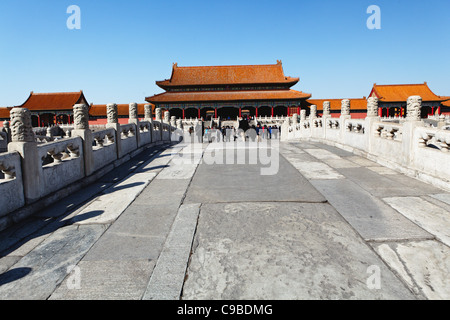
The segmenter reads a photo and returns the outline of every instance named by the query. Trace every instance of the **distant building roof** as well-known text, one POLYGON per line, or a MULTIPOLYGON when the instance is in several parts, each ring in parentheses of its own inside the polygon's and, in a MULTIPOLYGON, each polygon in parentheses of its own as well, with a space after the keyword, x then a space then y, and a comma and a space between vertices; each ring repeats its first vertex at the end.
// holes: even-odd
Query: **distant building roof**
POLYGON ((9 119, 10 117, 10 109, 12 108, 4 107, 0 107, 0 119, 9 119))
MULTIPOLYGON (((91 104, 89 111, 89 115, 95 117, 106 117, 107 115, 106 111, 107 105, 105 104, 91 104)), ((129 104, 117 104, 118 114, 120 116, 129 116, 129 104)), ((138 115, 142 117, 145 113, 145 107, 144 109, 145 104, 138 104, 138 115)), ((154 106, 152 106, 152 109, 154 109, 154 106)))
POLYGON ((265 65, 243 65, 221 66, 202 66, 180 67, 176 64, 173 65, 172 75, 170 79, 162 81, 157 81, 156 84, 164 89, 168 87, 181 86, 194 86, 217 85, 238 85, 261 84, 287 84, 294 85, 300 80, 297 78, 285 77, 281 61, 277 61, 277 64, 265 65))
POLYGON ((374 84, 371 92, 369 96, 375 95, 382 102, 406 102, 409 97, 416 95, 421 96, 423 101, 442 101, 446 100, 445 97, 438 96, 431 91, 426 82, 422 84, 408 84, 386 85, 380 85, 374 84))
MULTIPOLYGON (((317 106, 317 110, 323 110, 323 104, 326 100, 330 102, 330 110, 333 111, 340 111, 341 109, 341 103, 343 99, 308 99, 306 102, 311 105, 315 105, 317 106)), ((350 106, 351 110, 362 110, 366 111, 367 109, 367 100, 364 96, 364 98, 355 98, 349 99, 350 101, 350 106)))
POLYGON ((31 92, 29 98, 20 107, 29 109, 31 111, 36 111, 69 110, 73 110, 73 106, 79 103, 83 103, 87 104, 87 100, 84 96, 83 91, 77 92, 71 92, 49 93, 37 93, 31 92))
POLYGON ((450 107, 450 102, 450 97, 443 97, 449 99, 449 100, 445 101, 442 102, 442 105, 448 107, 450 107))
POLYGON ((311 94, 304 93, 299 91, 291 90, 250 90, 248 91, 201 91, 179 92, 168 92, 146 98, 146 100, 152 103, 179 103, 202 102, 238 101, 249 101, 272 100, 291 100, 306 99, 311 97, 311 94))

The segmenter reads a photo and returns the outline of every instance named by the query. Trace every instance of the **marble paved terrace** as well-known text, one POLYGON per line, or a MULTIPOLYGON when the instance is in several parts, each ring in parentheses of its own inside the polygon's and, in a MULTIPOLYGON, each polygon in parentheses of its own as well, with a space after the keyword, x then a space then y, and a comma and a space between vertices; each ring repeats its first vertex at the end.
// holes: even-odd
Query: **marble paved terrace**
POLYGON ((401 174, 361 157, 334 147, 312 142, 292 141, 280 143, 279 166, 276 175, 260 175, 261 164, 211 164, 200 160, 213 151, 208 143, 195 150, 183 144, 160 146, 147 150, 88 187, 48 208, 32 218, 0 233, 0 299, 66 300, 79 299, 182 299, 187 300, 212 299, 450 299, 450 193, 401 174), (193 156, 193 161, 180 164, 176 159, 180 154, 193 156))

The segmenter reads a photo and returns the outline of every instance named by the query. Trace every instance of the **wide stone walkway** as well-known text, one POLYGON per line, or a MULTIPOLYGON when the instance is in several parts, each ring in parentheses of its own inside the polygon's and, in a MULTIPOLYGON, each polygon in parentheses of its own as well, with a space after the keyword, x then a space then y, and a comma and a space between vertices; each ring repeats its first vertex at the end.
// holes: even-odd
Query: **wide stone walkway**
POLYGON ((173 300, 228 299, 450 299, 450 193, 401 174, 361 157, 337 148, 318 143, 296 141, 272 146, 260 145, 258 149, 241 145, 230 150, 222 145, 206 144, 194 147, 182 144, 150 148, 134 159, 111 172, 90 187, 76 193, 21 224, 0 233, 0 299, 127 299, 169 299, 173 300))

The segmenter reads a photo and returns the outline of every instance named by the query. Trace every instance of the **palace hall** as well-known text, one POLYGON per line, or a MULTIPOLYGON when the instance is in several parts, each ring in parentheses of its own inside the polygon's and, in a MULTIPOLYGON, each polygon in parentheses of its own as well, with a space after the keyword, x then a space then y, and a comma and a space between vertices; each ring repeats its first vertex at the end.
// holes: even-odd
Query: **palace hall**
POLYGON ((164 110, 169 110, 171 115, 180 118, 202 118, 206 120, 219 117, 223 120, 234 119, 245 116, 288 116, 294 113, 300 113, 301 106, 306 104, 306 100, 312 95, 291 89, 295 85, 299 82, 299 78, 285 76, 281 61, 275 64, 263 65, 206 66, 182 67, 175 63, 172 69, 171 79, 156 82, 156 84, 166 92, 145 98, 146 101, 164 110))

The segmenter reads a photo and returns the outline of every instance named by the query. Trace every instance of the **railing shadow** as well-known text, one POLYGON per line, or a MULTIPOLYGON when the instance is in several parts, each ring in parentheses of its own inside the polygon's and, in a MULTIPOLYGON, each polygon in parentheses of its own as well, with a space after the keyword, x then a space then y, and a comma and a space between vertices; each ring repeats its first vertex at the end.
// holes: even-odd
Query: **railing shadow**
MULTIPOLYGON (((69 219, 65 220, 64 219, 73 212, 71 212, 56 219, 51 222, 47 225, 41 229, 33 233, 26 238, 7 249, 1 253, 0 257, 5 256, 21 247, 21 246, 34 239, 37 239, 46 235, 46 234, 50 234, 64 227, 72 225, 76 223, 90 219, 100 215, 105 211, 101 210, 96 210, 81 215, 77 215, 69 219)), ((0 287, 4 285, 18 280, 25 277, 31 273, 33 269, 33 266, 21 267, 14 268, 14 265, 12 268, 0 275, 0 287)))
MULTIPOLYGON (((86 188, 68 196, 52 206, 46 207, 39 215, 31 217, 0 232, 0 245, 5 246, 0 248, 0 259, 19 249, 23 246, 37 239, 42 238, 43 240, 37 244, 33 244, 35 249, 44 241, 46 236, 51 234, 60 229, 66 227, 97 217, 103 214, 104 210, 98 210, 77 214, 77 212, 83 205, 101 195, 133 187, 144 184, 144 182, 135 182, 118 186, 110 185, 119 183, 121 182, 117 181, 102 184, 102 179, 98 179, 91 187, 89 194, 84 193, 86 188), (96 187, 95 183, 100 183, 96 187)), ((27 276, 33 271, 32 266, 25 266, 14 268, 17 263, 0 275, 0 286, 16 281, 27 276)), ((168 146, 162 146, 156 148, 150 156, 151 162, 155 159, 170 156, 169 154, 160 155, 168 146)), ((145 171, 157 168, 167 167, 167 165, 149 168, 145 171)), ((142 171, 138 168, 132 169, 137 173, 142 171)), ((128 169, 127 165, 131 166, 130 163, 124 165, 123 169, 128 169)))
POLYGON ((32 268, 26 267, 22 267, 20 268, 15 268, 11 269, 4 273, 0 275, 0 286, 16 281, 28 275, 32 270, 32 268))

